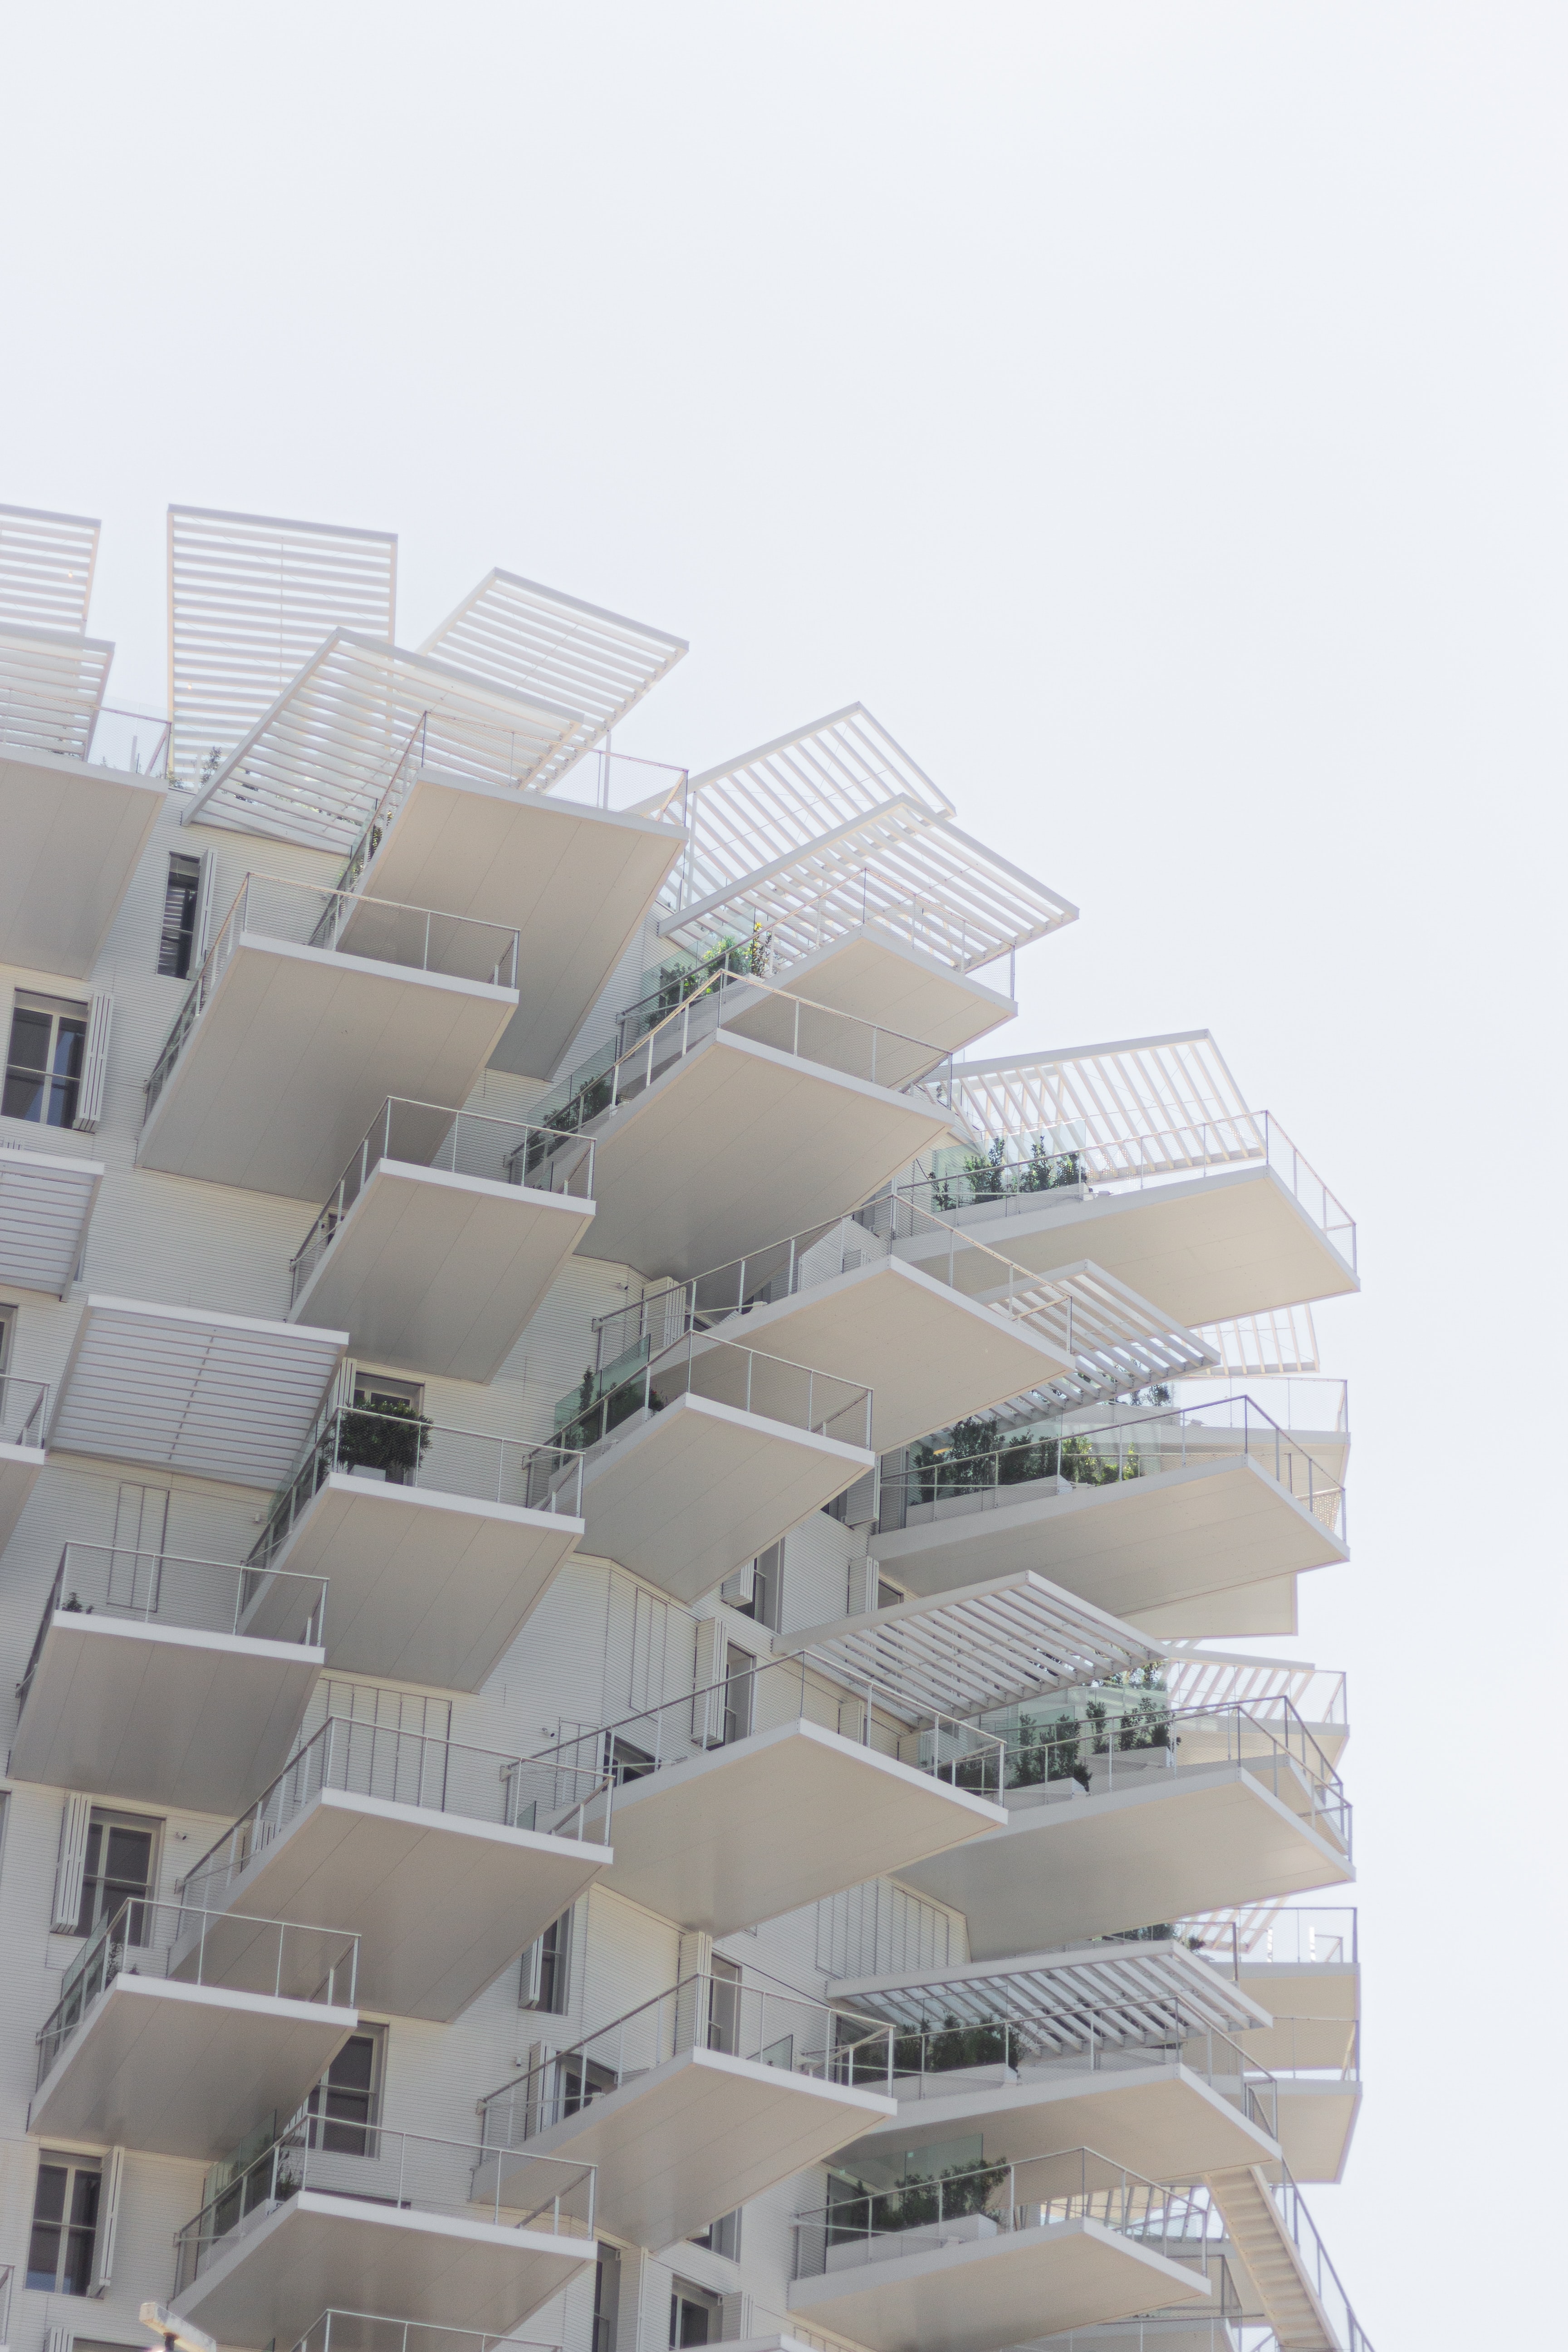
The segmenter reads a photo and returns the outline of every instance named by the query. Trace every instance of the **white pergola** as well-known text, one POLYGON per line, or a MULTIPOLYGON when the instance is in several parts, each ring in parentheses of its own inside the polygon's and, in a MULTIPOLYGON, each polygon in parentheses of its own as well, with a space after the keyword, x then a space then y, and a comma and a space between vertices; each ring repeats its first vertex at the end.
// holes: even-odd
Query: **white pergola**
POLYGON ((36 627, 80 635, 85 631, 101 525, 95 520, 0 504, 0 626, 26 629, 36 627))
POLYGON ((114 651, 114 644, 64 631, 0 625, 0 744, 17 753, 37 752, 85 761, 91 743, 114 651))
POLYGON ((1023 1059, 967 1062, 954 1067, 952 1108, 978 1137, 1026 1143, 1042 1137, 1049 1152, 1079 1152, 1089 1181, 1152 1169, 1172 1171, 1256 1160, 1267 1155, 1263 1116, 1250 1111, 1211 1034, 1205 1030, 1089 1045, 1023 1059))
POLYGON ((417 649, 527 701, 538 698, 580 714, 574 730, 530 778, 540 789, 548 790, 585 751, 600 741, 689 650, 687 641, 494 568, 417 649))
POLYGON ((1173 2015, 1233 2035, 1267 2022, 1267 2013, 1228 1977, 1173 1938, 1154 1942, 1108 1942, 928 1972, 921 1976, 837 1980, 830 1990, 835 2002, 911 2031, 1007 2020, 1030 2025, 1047 2045, 1066 2051, 1081 2045, 1084 2014, 1093 2013, 1098 2036, 1134 2046, 1162 2038, 1169 2031, 1173 2015))
POLYGON ((528 783, 574 734, 580 714, 517 696, 431 658, 340 629, 332 634, 215 773, 186 813, 185 817, 346 854, 353 847, 395 779, 427 770, 458 780, 508 786, 528 783))
POLYGON ((1216 1355, 1221 1371, 1227 1378, 1267 1377, 1313 1374, 1320 1369, 1314 1323, 1310 1304, 1280 1308, 1201 1328, 1197 1335, 1216 1355))
POLYGON ((342 628, 388 642, 395 635, 396 543, 395 534, 173 505, 168 509, 168 576, 170 646, 171 772, 192 783, 215 748, 226 756, 245 738, 332 632, 342 628))
POLYGON ((41 1153, 7 1143, 0 1145, 0 1277, 26 1288, 66 1297, 80 1262, 88 1228, 104 1171, 102 1162, 41 1153))
POLYGON ((973 971, 1077 919, 1077 908, 954 826, 951 802, 864 708, 857 704, 692 778, 677 794, 691 844, 668 888, 660 934, 699 951, 728 934, 767 935, 776 964, 791 962, 855 929, 875 924, 962 971, 973 971))
POLYGON ((1005 1312, 1037 1331, 1074 1369, 998 1411, 998 1418, 1016 1422, 1044 1408, 1068 1408, 1109 1400, 1143 1387, 1185 1377, 1211 1376, 1220 1369, 1216 1353, 1201 1335, 1168 1318, 1154 1305, 1089 1260, 1044 1277, 1025 1278, 1006 1296, 1005 1312))

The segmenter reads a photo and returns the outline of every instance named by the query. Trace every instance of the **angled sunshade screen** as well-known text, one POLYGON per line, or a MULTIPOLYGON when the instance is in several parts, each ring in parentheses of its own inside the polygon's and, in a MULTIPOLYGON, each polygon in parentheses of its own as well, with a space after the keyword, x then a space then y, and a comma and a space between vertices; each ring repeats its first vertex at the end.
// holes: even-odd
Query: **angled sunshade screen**
POLYGON ((395 786, 422 768, 473 782, 508 787, 529 783, 580 724, 580 713, 529 701, 436 661, 378 641, 340 632, 331 636, 203 787, 189 814, 202 821, 347 855, 395 786))
POLYGON ((38 751, 85 761, 89 752, 114 649, 113 644, 68 632, 0 625, 0 747, 18 752, 38 751))
POLYGON ((171 505, 168 513, 172 774, 189 786, 235 749, 333 632, 344 628, 385 642, 395 632, 396 537, 390 533, 171 505))
POLYGON ((577 727, 530 780, 545 791, 612 729, 689 649, 684 640, 497 569, 426 638, 418 650, 529 701, 538 698, 579 713, 577 727))
POLYGON ((1228 1158, 1244 1162, 1262 1156, 1266 1146, 1262 1116, 1249 1109, 1211 1034, 1205 1030, 1090 1045, 1048 1055, 962 1064, 954 1071, 952 1106, 976 1135, 1016 1145, 1023 1158, 1037 1140, 1051 1155, 1079 1154, 1089 1178, 1119 1172, 1124 1146, 1166 1144, 1163 1157, 1173 1168, 1228 1158))
POLYGON ((86 627, 100 527, 96 520, 0 505, 0 625, 81 633, 86 627))

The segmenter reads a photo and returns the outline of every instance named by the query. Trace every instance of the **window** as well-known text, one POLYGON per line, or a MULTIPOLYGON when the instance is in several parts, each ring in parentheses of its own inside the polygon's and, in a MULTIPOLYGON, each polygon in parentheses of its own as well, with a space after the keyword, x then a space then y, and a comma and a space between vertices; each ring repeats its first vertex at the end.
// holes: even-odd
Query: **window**
POLYGON ((306 2107, 307 2145, 331 2153, 356 2156, 374 2156, 374 2129, 379 2118, 385 2033, 384 2027, 363 2029, 351 2036, 310 2095, 306 2107))
POLYGON ((622 1786, 645 1777, 656 1768, 653 1753, 616 1735, 606 1733, 604 1769, 607 1774, 613 1771, 616 1787, 622 1786))
POLYGON ((719 2295, 692 2283, 677 2277, 672 2279, 669 2345, 679 2352, 685 2347, 704 2346, 721 2340, 722 2303, 719 2295))
POLYGON ((747 1615, 773 1631, 781 1630, 780 1621, 784 1540, 780 1539, 721 1587, 721 1598, 738 1613, 747 1615))
POLYGON ((75 1933, 87 1936, 128 1900, 132 1906, 125 1940, 138 1946, 147 1941, 149 1924, 145 1901, 153 1889, 160 1822, 141 1817, 116 1814, 94 1808, 90 1816, 81 1897, 75 1933))
POLYGON ((101 2183, 101 2159, 45 2149, 42 2153, 37 2181, 26 2284, 29 2290, 86 2296, 91 2285, 101 2183))
POLYGON ((199 900, 201 869, 199 858, 173 853, 170 857, 157 965, 159 974, 183 979, 189 975, 199 900))
POLYGON ((71 1128, 77 1116, 89 1007, 75 1002, 16 992, 3 1097, 3 1116, 57 1128, 71 1128))
POLYGON ((737 2209, 718 2218, 702 2231, 692 2235, 688 2242, 729 2260, 740 2260, 741 2227, 741 2209, 737 2209))
POLYGON ((593 2334, 593 2352, 615 2352, 620 2285, 620 2263, 618 2251, 601 2242, 595 2271, 593 2334))
POLYGON ((876 1587, 876 1609, 879 1611, 901 1605, 908 1597, 903 1591, 885 1581, 879 1576, 876 1587))
POLYGON ((615 2070, 574 2053, 562 2058, 556 2063, 556 2118, 564 2118, 579 2114, 595 2097, 617 2087, 618 2077, 615 2070))
POLYGON ((571 1914, 569 1910, 554 1921, 523 1956, 520 2006, 551 2013, 563 2013, 569 2006, 570 1939, 571 1914))
POLYGON ((739 2054, 741 2039, 741 1993, 742 1971, 739 1965, 717 1953, 711 1958, 707 2043, 710 2049, 733 2055, 739 2054))
POLYGON ((751 1652, 734 1643, 727 1646, 723 1728, 723 1742, 727 1744, 748 1736, 751 1730, 756 1661, 751 1652))
POLYGON ((416 1413, 423 1412, 424 1388, 421 1384, 373 1373, 355 1373, 353 1402, 356 1406, 374 1411, 386 1404, 416 1413))
POLYGON ((17 1313, 16 1304, 0 1303, 0 1377, 10 1371, 17 1313))

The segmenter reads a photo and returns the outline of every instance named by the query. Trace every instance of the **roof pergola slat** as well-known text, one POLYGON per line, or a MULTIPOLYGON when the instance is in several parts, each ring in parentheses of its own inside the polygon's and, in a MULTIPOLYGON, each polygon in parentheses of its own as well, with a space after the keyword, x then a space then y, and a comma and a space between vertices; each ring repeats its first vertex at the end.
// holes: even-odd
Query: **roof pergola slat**
POLYGON ((1066 2049, 1074 2046, 1074 2025, 1092 2014, 1133 2044, 1164 2039, 1176 2020, 1233 2034, 1268 2022, 1268 2013, 1218 1969, 1173 1939, 1157 1942, 1101 1943, 912 1975, 838 1980, 830 1986, 830 2000, 859 2013, 881 2018, 907 2031, 1005 2020, 1027 2025, 1066 2049))
POLYGON ((1042 1137, 1048 1151, 1079 1153, 1089 1181, 1107 1181, 1155 1167, 1171 1171, 1253 1161, 1267 1156, 1264 1118, 1249 1109, 1209 1032, 1200 1031, 1089 1045, 1028 1058, 962 1063, 953 1069, 952 1108, 978 1137, 1026 1145, 1042 1137))
POLYGON ((0 504, 0 625, 24 629, 39 628, 79 634, 85 633, 101 527, 97 520, 0 504))
POLYGON ((112 643, 62 631, 0 626, 0 746, 19 752, 40 752, 87 761, 114 650, 112 643))

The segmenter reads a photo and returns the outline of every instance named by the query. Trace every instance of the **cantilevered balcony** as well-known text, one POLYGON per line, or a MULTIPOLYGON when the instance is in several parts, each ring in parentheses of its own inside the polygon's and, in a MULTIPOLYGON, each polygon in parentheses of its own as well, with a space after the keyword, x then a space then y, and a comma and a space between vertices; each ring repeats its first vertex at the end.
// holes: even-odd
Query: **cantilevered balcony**
POLYGON ((50 1420, 50 1384, 5 1374, 0 1377, 0 1549, 14 1529, 45 1462, 45 1433, 50 1420))
POLYGON ((387 1100, 355 1151, 290 1264, 289 1318, 345 1325, 356 1353, 376 1362, 470 1381, 491 1381, 594 1215, 592 1141, 538 1161, 538 1188, 521 1182, 531 1141, 542 1132, 524 1124, 402 1100, 387 1100))
POLYGON ((215 938, 151 1073, 137 1164, 222 1183, 320 1202, 326 1194, 388 1096, 440 1103, 464 1102, 517 1005, 517 929, 264 875, 248 874, 215 938))
POLYGON ((1184 1611, 1203 1633, 1210 1595, 1284 1579, 1347 1559, 1343 1489, 1309 1452, 1247 1396, 1193 1407, 1128 1411, 1098 1423, 1084 1414, 995 1421, 985 1451, 962 1451, 969 1433, 942 1432, 883 1470, 875 1554, 891 1577, 925 1593, 1027 1565, 1123 1618, 1159 1612, 1159 1631, 1179 1631, 1172 1618, 1184 1611))
POLYGON ((1210 2282, 1190 2260, 1194 2249, 1187 2192, 1161 2187, 1084 2147, 1035 2159, 944 2169, 930 2180, 892 2156, 886 2169, 870 2177, 851 2158, 828 2203, 797 2215, 790 2312, 801 2326, 828 2329, 879 2352, 987 2352, 1037 2338, 1047 2314, 1051 2330, 1088 2327, 1167 2305, 1202 2308, 1211 2298, 1210 2282))
POLYGON ((37 2078, 26 2128, 33 2138, 119 2145, 154 2154, 215 2161, 245 2138, 269 2112, 293 2113, 356 2026, 356 1938, 339 1929, 180 1905, 133 1900, 105 1919, 67 1973, 60 2000, 38 2034, 37 2078))
POLYGON ((1351 1879, 1351 1815, 1340 1781, 1285 1699, 1263 1711, 1240 1704, 1174 1712, 1159 1692, 1101 1687, 1058 1696, 1037 1713, 1012 1709, 1007 1827, 900 1874, 909 1884, 967 1915, 971 1951, 981 1958, 1128 1930, 1229 1905, 1300 1893, 1351 1879))
POLYGON ((181 1886, 184 1901, 216 1911, 267 1911, 274 1916, 313 1917, 323 1904, 362 1938, 359 1994, 368 2008, 448 2022, 573 1902, 614 1857, 610 1847, 584 1838, 582 1816, 603 1780, 347 1717, 333 1717, 301 1748, 278 1780, 192 1869, 181 1886))
POLYGON ((805 1657, 755 1661, 701 1689, 572 1739, 532 1764, 562 1763, 584 1781, 607 1762, 614 1789, 587 1808, 587 1831, 613 1840, 616 1858, 604 1875, 606 1885, 666 1918, 721 1936, 807 1904, 999 1826, 1004 1742, 891 1689, 805 1657))
POLYGON ((475 2196, 475 2180, 486 2157, 479 2146, 305 2114, 225 2184, 177 2234, 174 2301, 183 2315, 228 2345, 291 2344, 325 2307, 388 2310, 409 2319, 508 2335, 595 2260, 593 2168, 561 2161, 536 2165, 537 2195, 521 2208, 475 2196))
POLYGON ((64 1298, 81 1265, 89 1225, 104 1171, 102 1163, 87 1158, 63 1157, 22 1148, 8 1142, 0 1148, 0 1280, 64 1298))
MULTIPOLYGON (((279 1493, 250 1558, 253 1570, 331 1578, 333 1603, 326 1638, 328 1663, 336 1669, 466 1692, 479 1688, 583 1535, 581 1456, 568 1451, 433 1423, 420 1416, 355 1405, 323 1415, 279 1493)), ((240 1632, 258 1638, 279 1639, 290 1587, 258 1575, 241 1616, 240 1632)))
MULTIPOLYGON (((501 2340, 489 2332, 390 2317, 365 2311, 330 2309, 321 2313, 290 2352, 500 2352, 501 2340)), ((559 2343, 510 2333, 504 2340, 507 2352, 563 2352, 559 2343)))
POLYGON ((948 1129, 951 1113, 915 1084, 942 1060, 942 1049, 721 968, 642 1034, 614 1041, 531 1110, 538 1122, 572 1137, 586 1131, 595 1139, 595 1219, 582 1245, 584 1254, 637 1266, 648 1276, 686 1277, 864 1200, 948 1129))
POLYGON ((572 1451, 555 1475, 563 1484, 581 1478, 584 1549, 626 1567, 682 1601, 695 1601, 876 1467, 870 1443, 872 1402, 866 1388, 725 1340, 691 1332, 653 1355, 639 1348, 561 1401, 556 1410, 558 1441, 572 1451))
MULTIPOLYGON (((6 741, 0 730, 0 835, 7 848, 0 871, 0 962, 43 973, 85 979, 93 971, 132 876, 167 800, 163 781, 6 741)), ((15 633, 0 629, 0 669, 5 647, 19 647, 15 633)), ((58 650, 70 655, 72 641, 61 640, 58 650)), ((77 639, 76 646, 91 646, 97 641, 77 639)))
POLYGON ((263 1641, 239 1633, 240 1619, 257 1579, 238 1565, 69 1542, 64 1547, 22 1683, 9 1769, 21 1780, 182 1810, 225 1812, 247 1804, 288 1760, 321 1666, 325 1579, 273 1573, 267 1580, 279 1637, 263 1641))
POLYGON ((1355 1909, 1261 1906, 1233 1915, 1183 1923, 1183 1929, 1271 2016, 1271 2024, 1256 2026, 1238 2035, 1250 2055, 1273 2072, 1278 2087, 1280 2144, 1292 2174, 1306 2182, 1340 2180, 1361 2108, 1361 1987, 1355 1909))
POLYGON ((482 2135, 489 2154, 474 2182, 478 2191, 529 2205, 548 2191, 539 2156, 563 2158, 596 2166, 598 2226, 630 2243, 659 2247, 682 2240, 795 2172, 821 2161, 896 2109, 873 2085, 888 2073, 889 2029, 857 2023, 754 1970, 737 1984, 695 1974, 506 2084, 481 2102, 482 2135))

